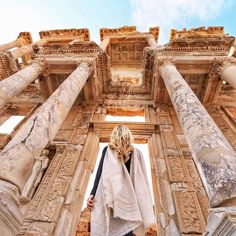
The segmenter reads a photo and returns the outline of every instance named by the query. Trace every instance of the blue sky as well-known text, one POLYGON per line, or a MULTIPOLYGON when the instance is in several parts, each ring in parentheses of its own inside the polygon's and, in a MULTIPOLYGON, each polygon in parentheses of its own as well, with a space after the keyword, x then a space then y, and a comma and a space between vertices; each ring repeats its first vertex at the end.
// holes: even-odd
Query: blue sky
POLYGON ((164 43, 168 41, 168 36, 171 28, 175 28, 179 29, 203 26, 217 26, 221 25, 225 26, 225 32, 236 37, 236 0, 143 0, 14 0, 8 1, 4 0, 0 0, 1 11, 0 18, 0 42, 1 44, 15 39, 20 31, 29 31, 32 33, 34 40, 38 40, 38 31, 43 30, 62 28, 82 28, 87 27, 90 31, 91 39, 99 43, 99 28, 106 27, 119 27, 125 25, 136 25, 139 31, 148 31, 148 27, 158 25, 161 27, 160 44, 164 43))

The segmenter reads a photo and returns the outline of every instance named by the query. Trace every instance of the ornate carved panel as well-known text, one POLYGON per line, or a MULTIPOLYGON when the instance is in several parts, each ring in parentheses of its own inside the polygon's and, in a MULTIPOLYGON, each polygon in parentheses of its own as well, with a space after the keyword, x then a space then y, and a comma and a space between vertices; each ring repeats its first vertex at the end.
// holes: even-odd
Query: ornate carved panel
POLYGON ((0 81, 8 77, 18 71, 18 67, 15 61, 12 57, 10 53, 11 52, 0 52, 0 81))
POLYGON ((88 41, 90 40, 89 31, 88 29, 84 28, 82 29, 63 29, 53 30, 43 31, 39 32, 39 34, 41 39, 46 38, 52 39, 55 38, 57 39, 60 38, 63 40, 63 38, 71 38, 72 41, 74 37, 75 38, 80 38, 81 40, 88 41))
POLYGON ((196 195, 194 192, 173 192, 175 202, 177 209, 177 214, 179 225, 181 232, 181 233, 192 234, 202 234, 205 230, 205 221, 202 215, 201 209, 196 195))
POLYGON ((222 116, 221 114, 221 116, 217 115, 212 115, 213 118, 217 125, 220 129, 230 144, 231 144, 235 151, 236 149, 236 133, 230 128, 229 123, 228 125, 226 121, 222 116))

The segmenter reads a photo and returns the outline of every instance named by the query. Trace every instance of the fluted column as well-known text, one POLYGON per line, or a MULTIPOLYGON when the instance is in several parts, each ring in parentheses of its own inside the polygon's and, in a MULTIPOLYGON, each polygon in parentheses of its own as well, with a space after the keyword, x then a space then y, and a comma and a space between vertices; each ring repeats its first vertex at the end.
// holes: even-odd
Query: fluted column
POLYGON ((23 90, 31 83, 38 78, 40 74, 44 71, 45 67, 45 63, 43 60, 39 60, 34 62, 23 69, 14 74, 7 78, 1 81, 0 82, 0 108, 3 106, 18 94, 23 90))
POLYGON ((105 51, 110 42, 110 37, 105 37, 102 41, 99 46, 104 50, 102 51, 105 51))
POLYGON ((221 72, 221 78, 230 84, 230 85, 236 89, 236 64, 229 63, 225 63, 227 64, 223 66, 221 72))
POLYGON ((183 130, 186 139, 199 171, 200 175, 208 194, 211 207, 212 206, 217 206, 221 204, 226 200, 236 197, 236 154, 226 139, 210 116, 200 102, 173 64, 169 61, 165 61, 157 60, 159 64, 159 71, 162 77, 171 99, 183 130))
POLYGON ((36 45, 38 46, 42 46, 48 41, 44 39, 42 39, 36 42, 31 44, 25 45, 21 47, 11 51, 11 54, 14 59, 16 59, 25 55, 29 53, 32 53, 34 49, 35 44, 36 45))

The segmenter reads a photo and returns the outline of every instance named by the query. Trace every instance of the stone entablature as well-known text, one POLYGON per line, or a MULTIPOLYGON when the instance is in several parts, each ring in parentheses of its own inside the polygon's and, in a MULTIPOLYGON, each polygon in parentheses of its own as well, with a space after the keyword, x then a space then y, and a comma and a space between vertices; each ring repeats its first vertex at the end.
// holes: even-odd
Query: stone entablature
POLYGON ((39 34, 41 39, 49 39, 53 40, 55 37, 55 39, 59 39, 63 40, 65 38, 69 38, 72 40, 76 38, 79 38, 84 41, 88 41, 90 40, 90 36, 89 31, 87 28, 82 28, 84 29, 63 29, 53 30, 43 31, 39 32, 39 34))
POLYGON ((182 30, 171 29, 170 40, 173 40, 181 38, 187 38, 206 37, 204 38, 213 37, 219 37, 226 36, 228 35, 224 34, 224 27, 222 26, 207 27, 209 28, 204 27, 193 28, 189 29, 189 30, 185 28, 182 30))

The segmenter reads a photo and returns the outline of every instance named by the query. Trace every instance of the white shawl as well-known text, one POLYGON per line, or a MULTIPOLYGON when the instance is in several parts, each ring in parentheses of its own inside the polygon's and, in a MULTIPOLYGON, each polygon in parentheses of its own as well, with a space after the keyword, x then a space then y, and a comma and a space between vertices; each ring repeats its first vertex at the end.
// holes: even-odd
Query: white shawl
POLYGON ((146 171, 145 165, 141 151, 135 148, 131 160, 130 175, 124 163, 117 159, 114 152, 108 147, 104 160, 102 174, 98 186, 95 198, 95 205, 91 215, 91 236, 122 236, 133 230, 134 233, 138 236, 144 236, 146 229, 155 223, 155 219, 149 186, 146 171))

